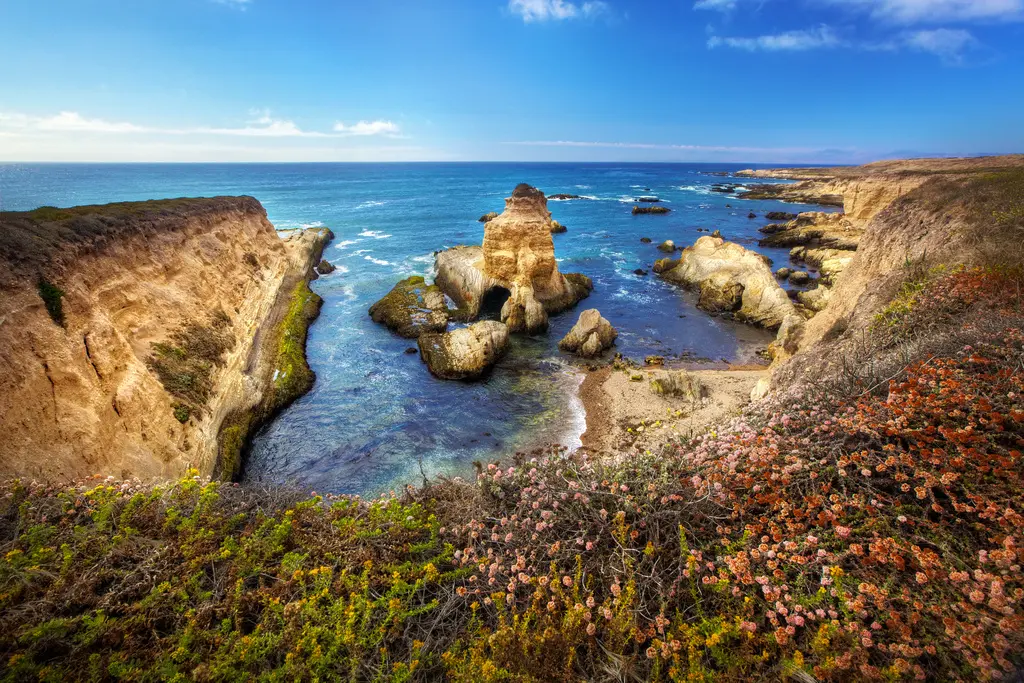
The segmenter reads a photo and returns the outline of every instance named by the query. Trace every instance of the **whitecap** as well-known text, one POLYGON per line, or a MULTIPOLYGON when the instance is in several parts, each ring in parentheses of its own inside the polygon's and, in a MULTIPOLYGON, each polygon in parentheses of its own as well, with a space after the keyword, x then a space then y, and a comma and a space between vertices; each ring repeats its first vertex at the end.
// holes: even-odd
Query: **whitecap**
POLYGON ((591 189, 591 186, 587 185, 575 185, 575 188, 578 189, 591 189))
POLYGON ((339 250, 343 250, 352 245, 361 242, 361 240, 345 240, 334 244, 333 248, 339 250))
POLYGON ((355 207, 357 209, 369 208, 373 207, 382 206, 386 203, 382 201, 367 201, 360 204, 355 207))
POLYGON ((335 270, 339 273, 344 274, 349 272, 349 268, 343 265, 335 265, 335 270))
POLYGON ((367 255, 363 258, 377 265, 386 266, 394 265, 390 262, 385 260, 375 258, 371 256, 367 255))
POLYGON ((378 231, 370 230, 366 230, 358 234, 364 237, 369 237, 377 239, 386 239, 392 237, 392 235, 383 233, 378 231))
POLYGON ((353 252, 353 255, 358 256, 364 254, 370 253, 373 251, 369 249, 362 249, 353 252))

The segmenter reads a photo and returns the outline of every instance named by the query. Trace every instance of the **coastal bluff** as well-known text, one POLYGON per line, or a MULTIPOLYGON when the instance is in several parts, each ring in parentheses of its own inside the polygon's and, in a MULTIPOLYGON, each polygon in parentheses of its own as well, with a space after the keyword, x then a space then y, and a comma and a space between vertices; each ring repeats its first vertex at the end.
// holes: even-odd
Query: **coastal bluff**
POLYGON ((225 422, 259 408, 272 394, 281 403, 285 393, 308 389, 313 379, 302 353, 306 326, 319 309, 319 299, 306 288, 331 232, 325 229, 278 234, 259 202, 250 196, 195 199, 175 199, 0 213, 0 361, 5 369, 0 378, 0 474, 47 480, 68 480, 96 474, 147 480, 174 478, 195 467, 204 475, 234 476, 247 432, 224 432, 225 422))

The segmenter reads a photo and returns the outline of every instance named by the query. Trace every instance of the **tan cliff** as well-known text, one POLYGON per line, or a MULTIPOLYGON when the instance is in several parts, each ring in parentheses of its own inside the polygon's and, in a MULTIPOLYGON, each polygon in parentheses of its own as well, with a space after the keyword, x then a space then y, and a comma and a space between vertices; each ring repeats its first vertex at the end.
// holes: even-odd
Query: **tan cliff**
POLYGON ((0 376, 0 474, 60 481, 95 474, 146 479, 176 477, 192 466, 209 475, 217 469, 218 437, 225 416, 255 404, 266 390, 266 381, 257 371, 261 366, 260 340, 282 307, 283 289, 307 278, 327 235, 310 232, 280 238, 259 202, 249 197, 182 199, 0 214, 0 360, 5 370, 0 376))

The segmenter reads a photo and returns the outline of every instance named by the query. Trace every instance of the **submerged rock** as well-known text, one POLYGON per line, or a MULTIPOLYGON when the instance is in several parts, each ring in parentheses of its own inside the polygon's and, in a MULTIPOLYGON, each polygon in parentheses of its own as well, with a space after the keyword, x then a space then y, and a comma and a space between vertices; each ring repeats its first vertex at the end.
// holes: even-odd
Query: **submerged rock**
POLYGON ((556 193, 549 196, 548 199, 553 200, 567 200, 582 199, 583 197, 579 195, 575 194, 560 193, 556 193))
POLYGON ((736 285, 740 285, 740 305, 733 310, 738 319, 767 328, 778 327, 787 315, 795 314, 795 307, 770 270, 770 260, 735 243, 709 236, 698 238, 694 245, 683 250, 679 260, 663 260, 656 263, 654 270, 667 280, 701 291, 704 306, 719 312, 735 304, 736 285))
POLYGON ((573 353, 584 358, 594 358, 613 345, 617 336, 617 332, 607 320, 601 316, 597 309, 590 309, 583 312, 574 326, 569 332, 559 343, 559 348, 564 351, 573 353))
POLYGON ((469 326, 446 333, 429 333, 421 335, 418 340, 418 344, 421 356, 432 374, 441 379, 454 380, 473 380, 481 377, 497 363, 507 350, 510 332, 505 324, 494 321, 482 321, 469 326))
POLYGON ((646 276, 648 273, 648 271, 641 269, 638 268, 633 271, 634 274, 640 276, 646 276))
POLYGON ((648 237, 644 237, 640 238, 640 243, 648 244, 652 243, 652 239, 648 237))
POLYGON ((551 234, 553 222, 543 193, 527 184, 520 184, 506 201, 506 209, 501 215, 486 224, 482 247, 463 246, 437 252, 435 283, 459 306, 459 319, 475 320, 487 306, 500 307, 500 318, 512 332, 538 333, 547 329, 549 315, 568 309, 590 294, 594 284, 583 275, 563 274, 558 271, 551 234))
POLYGON ((400 282, 385 296, 370 307, 369 314, 373 321, 384 325, 394 332, 405 338, 415 338, 424 333, 446 331, 449 319, 447 305, 442 291, 435 285, 428 286, 422 276, 412 276, 400 282))
POLYGON ((660 373, 650 382, 650 387, 653 393, 660 395, 685 399, 695 404, 699 404, 707 393, 707 389, 699 377, 683 370, 660 373))

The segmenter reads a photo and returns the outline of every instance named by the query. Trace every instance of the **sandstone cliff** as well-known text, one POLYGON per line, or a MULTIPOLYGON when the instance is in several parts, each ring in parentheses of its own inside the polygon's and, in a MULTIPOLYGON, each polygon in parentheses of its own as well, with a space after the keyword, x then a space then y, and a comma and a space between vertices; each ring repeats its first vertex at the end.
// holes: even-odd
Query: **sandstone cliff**
POLYGON ((0 474, 45 479, 68 479, 97 473, 146 479, 175 477, 192 465, 207 475, 217 470, 218 434, 226 415, 258 402, 267 387, 254 372, 259 365, 259 340, 267 334, 268 321, 279 316, 283 290, 305 281, 319 256, 327 231, 279 237, 258 201, 249 197, 181 199, 0 214, 0 356, 5 371, 0 378, 0 474))

